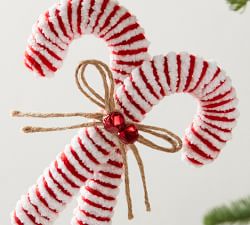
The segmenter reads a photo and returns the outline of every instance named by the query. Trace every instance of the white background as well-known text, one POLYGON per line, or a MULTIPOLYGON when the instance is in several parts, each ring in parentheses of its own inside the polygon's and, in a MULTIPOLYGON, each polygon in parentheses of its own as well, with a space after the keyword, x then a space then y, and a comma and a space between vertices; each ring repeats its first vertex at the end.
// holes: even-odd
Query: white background
MULTIPOLYGON (((127 7, 131 12, 137 16, 141 24, 145 29, 147 37, 151 42, 150 51, 151 55, 160 54, 165 54, 170 51, 186 51, 203 56, 206 59, 216 60, 230 75, 237 90, 241 115, 238 125, 234 132, 234 138, 226 147, 218 159, 212 164, 200 169, 191 168, 182 162, 180 158, 180 153, 173 155, 156 152, 140 146, 145 163, 153 212, 149 214, 144 212, 143 195, 139 174, 134 159, 130 157, 130 166, 134 206, 136 218, 131 222, 127 221, 127 211, 123 186, 121 191, 113 222, 114 225, 142 224, 147 225, 181 225, 185 224, 198 225, 202 223, 202 217, 207 210, 215 205, 239 198, 250 194, 250 145, 249 141, 250 111, 249 103, 250 63, 250 8, 242 14, 230 11, 224 0, 152 0, 120 0, 121 4, 127 7)), ((10 109, 19 109, 29 111, 47 111, 51 112, 80 111, 90 112, 97 109, 81 96, 74 85, 73 74, 77 63, 82 59, 97 58, 109 63, 109 54, 104 42, 91 36, 86 36, 72 44, 63 67, 53 79, 36 79, 24 66, 22 62, 24 49, 33 24, 39 15, 57 0, 50 0, 38 1, 30 0, 20 1, 1 1, 1 12, 0 16, 1 30, 0 42, 1 46, 0 71, 1 75, 0 90, 0 141, 1 145, 0 164, 0 225, 9 225, 9 214, 22 194, 24 194, 42 172, 69 141, 76 131, 30 135, 25 135, 19 132, 20 127, 27 124, 46 125, 64 125, 79 121, 75 120, 58 122, 20 119, 12 119, 9 115, 10 109)), ((181 135, 190 122, 196 110, 196 102, 188 95, 177 95, 166 98, 146 119, 145 123, 163 126, 181 135)), ((69 224, 73 209, 76 205, 75 199, 55 224, 62 225, 69 224)), ((90 79, 95 80, 94 73, 90 79)))

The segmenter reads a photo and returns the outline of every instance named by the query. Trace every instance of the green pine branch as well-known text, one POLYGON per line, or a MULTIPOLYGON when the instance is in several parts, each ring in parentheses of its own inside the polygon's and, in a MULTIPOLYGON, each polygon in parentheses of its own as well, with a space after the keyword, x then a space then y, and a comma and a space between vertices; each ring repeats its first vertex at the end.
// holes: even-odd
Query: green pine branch
POLYGON ((236 11, 243 10, 246 6, 249 0, 227 0, 227 1, 230 5, 232 9, 236 11))
POLYGON ((204 225, 211 225, 232 224, 236 224, 245 225, 250 224, 250 197, 247 197, 249 198, 239 200, 234 202, 227 206, 226 205, 213 209, 205 215, 204 220, 204 225))

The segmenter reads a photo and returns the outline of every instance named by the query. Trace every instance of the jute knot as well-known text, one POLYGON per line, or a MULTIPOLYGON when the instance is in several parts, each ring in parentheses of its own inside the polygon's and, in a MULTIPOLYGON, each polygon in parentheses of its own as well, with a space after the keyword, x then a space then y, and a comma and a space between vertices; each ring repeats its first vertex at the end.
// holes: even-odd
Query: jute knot
MULTIPOLYGON (((83 113, 79 112, 75 113, 24 113, 20 111, 12 111, 12 117, 22 117, 45 118, 75 117, 81 117, 93 120, 93 121, 65 127, 39 127, 27 126, 23 128, 23 133, 31 133, 55 131, 60 131, 65 130, 98 126, 104 127, 103 121, 104 117, 113 112, 119 112, 119 109, 117 108, 114 96, 115 86, 112 73, 107 64, 97 60, 87 60, 81 62, 78 66, 75 73, 75 78, 77 86, 81 93, 93 103, 100 107, 103 113, 98 112, 94 113, 83 113), (98 71, 101 77, 104 89, 104 96, 99 95, 87 82, 85 71, 88 65, 94 66, 98 71)), ((168 153, 174 153, 178 151, 182 148, 182 141, 178 136, 164 128, 146 125, 139 123, 135 123, 133 124, 139 132, 137 140, 140 143, 152 149, 168 153), (170 144, 169 148, 162 146, 143 136, 141 133, 145 133, 152 136, 159 138, 170 144)), ((125 189, 128 208, 128 218, 133 220, 133 211, 130 187, 128 164, 127 155, 127 150, 130 149, 134 155, 139 168, 143 186, 146 210, 150 212, 151 208, 148 193, 146 179, 143 162, 138 149, 135 143, 126 144, 118 138, 116 134, 113 134, 119 144, 119 147, 123 161, 125 181, 125 189)))

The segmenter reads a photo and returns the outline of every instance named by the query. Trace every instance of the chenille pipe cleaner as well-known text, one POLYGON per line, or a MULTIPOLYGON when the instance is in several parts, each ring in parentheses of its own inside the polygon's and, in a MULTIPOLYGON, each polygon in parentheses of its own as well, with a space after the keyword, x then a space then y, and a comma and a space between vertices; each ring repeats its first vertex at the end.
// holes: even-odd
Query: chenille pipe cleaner
POLYGON ((198 100, 199 106, 196 114, 190 126, 186 129, 183 141, 183 159, 188 162, 198 167, 209 163, 215 160, 224 146, 232 137, 232 132, 237 122, 237 118, 239 114, 237 108, 238 101, 235 90, 230 79, 221 68, 216 65, 216 63, 209 62, 199 57, 186 53, 177 54, 173 52, 166 55, 155 56, 151 61, 146 61, 139 67, 135 69, 129 77, 125 79, 122 85, 116 90, 116 99, 121 111, 132 121, 137 122, 141 121, 151 109, 165 97, 177 93, 185 93, 190 94, 198 100))
POLYGON ((66 55, 66 53, 72 41, 86 34, 92 34, 105 41, 110 49, 111 59, 111 66, 114 76, 116 82, 119 83, 131 73, 134 68, 142 64, 143 61, 150 59, 148 52, 148 47, 149 43, 145 37, 143 28, 138 23, 136 18, 125 8, 115 1, 111 0, 61 0, 59 3, 55 4, 41 15, 33 28, 32 34, 29 39, 27 48, 25 54, 25 62, 26 66, 41 76, 46 77, 53 75, 61 66, 66 55))

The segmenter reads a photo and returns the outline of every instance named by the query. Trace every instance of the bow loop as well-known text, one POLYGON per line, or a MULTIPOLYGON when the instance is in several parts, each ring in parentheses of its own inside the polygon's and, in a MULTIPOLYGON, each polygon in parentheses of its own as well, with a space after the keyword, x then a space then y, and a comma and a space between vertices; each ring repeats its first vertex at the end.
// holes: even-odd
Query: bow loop
POLYGON ((115 87, 112 73, 108 66, 102 62, 98 60, 85 60, 87 61, 82 61, 79 65, 76 70, 75 77, 76 83, 78 88, 83 95, 98 106, 104 110, 109 113, 110 112, 114 111, 115 107, 115 102, 113 97, 114 95, 114 91, 115 87), (85 71, 88 65, 91 65, 95 67, 98 71, 102 79, 104 90, 104 98, 93 89, 89 84, 85 76, 86 76, 85 71), (92 94, 88 94, 89 91, 92 94), (88 92, 86 90, 87 88, 88 92))
POLYGON ((138 142, 149 147, 153 149, 167 153, 174 153, 178 151, 182 148, 182 142, 180 138, 172 132, 164 128, 157 127, 148 125, 138 124, 137 126, 139 130, 140 131, 151 135, 155 137, 159 138, 163 140, 171 145, 171 147, 165 147, 157 144, 141 135, 139 135, 138 142))

